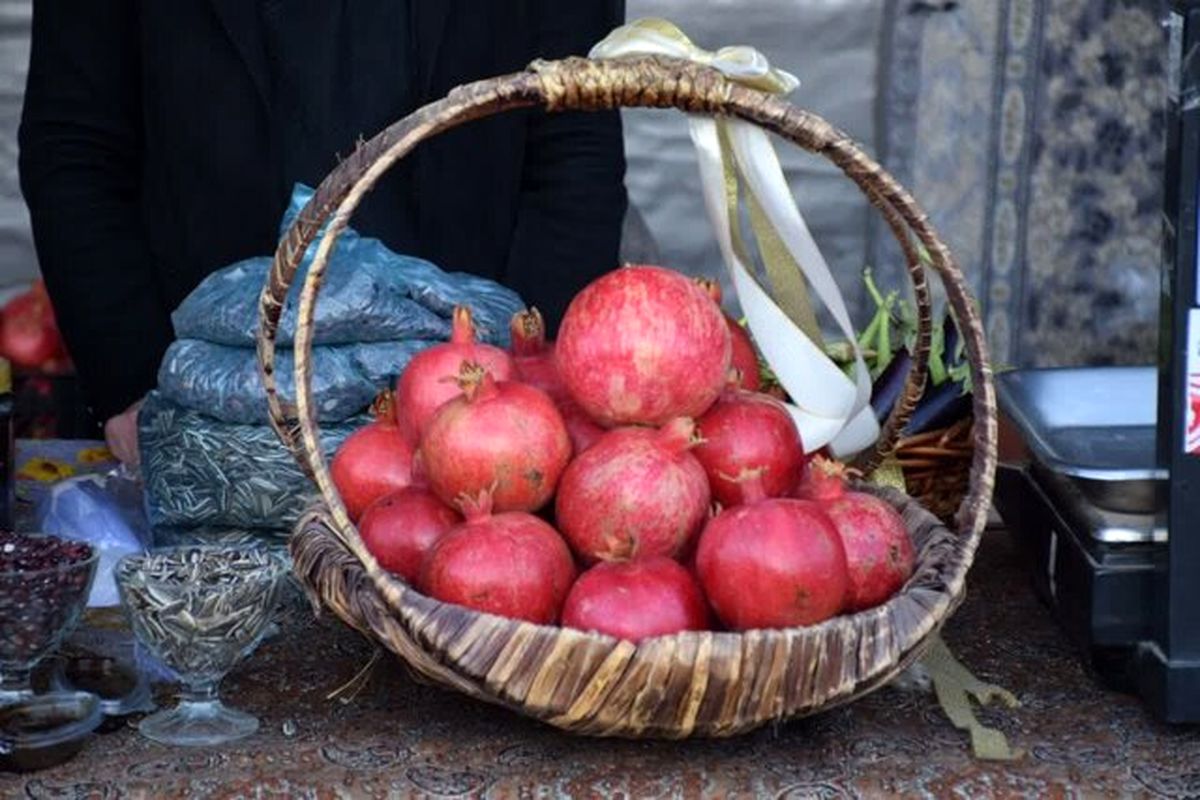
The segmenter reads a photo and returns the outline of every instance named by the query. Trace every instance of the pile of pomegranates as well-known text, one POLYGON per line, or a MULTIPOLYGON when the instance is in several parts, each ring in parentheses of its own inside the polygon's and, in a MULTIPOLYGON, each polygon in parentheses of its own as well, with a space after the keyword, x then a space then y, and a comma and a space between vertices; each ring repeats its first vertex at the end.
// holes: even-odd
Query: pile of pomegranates
POLYGON ((659 266, 627 266, 600 277, 576 296, 563 318, 557 342, 548 342, 542 316, 532 309, 513 317, 511 353, 476 341, 469 310, 456 309, 451 340, 418 354, 398 379, 392 406, 378 404, 375 421, 348 438, 334 458, 332 474, 345 506, 380 565, 435 599, 515 619, 593 631, 632 641, 689 630, 782 628, 809 625, 881 604, 902 588, 914 569, 915 554, 904 523, 889 503, 847 487, 844 467, 819 456, 808 458, 791 416, 779 400, 757 391, 756 355, 747 332, 722 313, 716 288, 659 266))

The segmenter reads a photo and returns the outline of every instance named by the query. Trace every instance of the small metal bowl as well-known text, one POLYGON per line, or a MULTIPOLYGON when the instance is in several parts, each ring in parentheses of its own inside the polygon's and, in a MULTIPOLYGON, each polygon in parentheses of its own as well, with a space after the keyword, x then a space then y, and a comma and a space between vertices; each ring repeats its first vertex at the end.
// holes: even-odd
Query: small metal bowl
POLYGON ((13 704, 0 706, 0 770, 22 772, 44 769, 63 763, 79 752, 88 737, 101 723, 103 716, 98 696, 85 692, 56 692, 32 697, 13 704))

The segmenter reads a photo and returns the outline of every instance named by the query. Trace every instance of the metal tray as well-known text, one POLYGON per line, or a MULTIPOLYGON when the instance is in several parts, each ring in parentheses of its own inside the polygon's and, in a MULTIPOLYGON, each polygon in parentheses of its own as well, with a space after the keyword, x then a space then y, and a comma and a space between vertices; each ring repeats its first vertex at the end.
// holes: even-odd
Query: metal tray
POLYGON ((1152 513, 1165 506, 1168 472, 1157 463, 1156 446, 1157 394, 1158 372, 1152 367, 1096 367, 1016 370, 997 376, 999 408, 1014 422, 1035 459, 1051 471, 1068 477, 1092 503, 1104 509, 1130 513, 1152 513))

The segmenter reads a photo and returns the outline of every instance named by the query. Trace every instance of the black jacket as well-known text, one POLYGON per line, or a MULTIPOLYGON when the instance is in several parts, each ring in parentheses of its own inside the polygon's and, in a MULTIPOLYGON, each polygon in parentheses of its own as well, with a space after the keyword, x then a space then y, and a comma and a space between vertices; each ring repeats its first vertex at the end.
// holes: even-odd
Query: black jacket
MULTIPOLYGON (((271 150, 273 80, 329 81, 323 93, 352 90, 382 76, 316 74, 308 59, 300 59, 293 74, 268 62, 256 0, 35 0, 31 62, 20 136, 21 185, 31 214, 39 261, 71 352, 98 420, 118 412, 153 386, 158 363, 172 337, 169 312, 210 272, 239 259, 273 253, 279 221, 293 181, 317 182, 336 164, 336 151, 313 174, 284 175, 279 155, 271 150)), ((523 110, 475 122, 423 144, 392 179, 399 193, 375 192, 352 225, 449 270, 466 270, 501 280, 556 319, 575 290, 591 277, 615 266, 625 199, 619 117, 615 114, 552 114, 523 110), (408 225, 389 225, 399 212, 387 201, 400 196, 408 225)), ((623 0, 412 0, 411 97, 416 106, 443 96, 457 84, 522 69, 533 58, 581 54, 623 20, 623 0)), ((321 45, 324 0, 264 0, 291 35, 321 45)), ((368 138, 405 110, 381 108, 368 138)))

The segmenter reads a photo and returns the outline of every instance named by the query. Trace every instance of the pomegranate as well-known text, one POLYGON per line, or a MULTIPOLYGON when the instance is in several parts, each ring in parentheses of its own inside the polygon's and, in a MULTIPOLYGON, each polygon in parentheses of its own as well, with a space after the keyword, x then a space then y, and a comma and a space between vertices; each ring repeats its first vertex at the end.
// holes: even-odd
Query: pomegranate
POLYGON ((594 421, 568 397, 563 396, 556 402, 565 424, 571 441, 574 454, 578 455, 587 449, 599 439, 606 431, 594 421))
POLYGON ((518 380, 542 390, 558 402, 564 393, 555 363, 552 344, 547 342, 543 317, 536 307, 513 315, 510 328, 515 375, 518 380))
POLYGON ((713 496, 725 507, 737 505, 742 495, 742 489, 736 481, 747 471, 760 471, 762 487, 768 497, 786 496, 797 486, 804 465, 805 455, 800 437, 792 417, 779 401, 767 395, 728 387, 710 410, 697 421, 702 442, 691 451, 704 468, 709 480, 713 496))
POLYGON ((392 393, 383 392, 373 406, 374 421, 352 433, 337 450, 330 467, 331 476, 352 520, 357 520, 369 505, 385 495, 414 483, 413 449, 394 421, 392 410, 392 393))
POLYGON ((567 542, 588 562, 629 560, 654 556, 678 557, 703 525, 709 510, 710 490, 703 469, 688 449, 696 444, 694 421, 677 417, 660 430, 631 427, 609 431, 570 464, 560 482, 556 503, 556 520, 567 542))
POLYGON ((4 307, 0 316, 0 355, 17 366, 52 373, 66 371, 69 361, 56 321, 53 308, 43 282, 37 279, 30 290, 11 299, 4 307))
POLYGON ((485 490, 474 498, 464 497, 458 502, 467 520, 438 540, 428 554, 422 567, 419 584, 423 592, 439 600, 502 616, 539 623, 552 623, 557 620, 563 602, 575 576, 575 567, 566 544, 548 523, 526 512, 492 513, 492 497, 485 490))
POLYGON ((671 634, 687 630, 703 630, 708 627, 709 613, 699 586, 694 577, 680 564, 666 557, 655 557, 631 562, 600 563, 590 568, 577 579, 566 598, 562 613, 562 626, 597 632, 634 642, 651 637, 671 634))
POLYGON ((401 577, 410 584, 414 584, 419 576, 421 564, 428 551, 439 538, 464 520, 458 513, 444 504, 427 489, 410 486, 385 495, 366 508, 358 522, 361 538, 383 568, 401 577))
POLYGON ((540 312, 535 308, 515 314, 511 324, 512 349, 516 376, 520 381, 543 390, 554 400, 564 420, 576 454, 586 450, 605 430, 592 420, 567 394, 563 388, 555 363, 553 344, 546 341, 544 322, 540 312))
POLYGON ((846 490, 845 475, 850 471, 840 463, 820 457, 815 457, 800 492, 820 502, 840 535, 846 553, 850 582, 846 610, 855 611, 873 607, 887 600, 903 586, 914 570, 916 556, 911 540, 900 514, 887 502, 871 494, 846 490))
MULTIPOLYGON (((751 391, 757 391, 762 387, 757 353, 747 330, 729 315, 722 312, 731 337, 731 366, 740 373, 742 388, 751 391)), ((722 301, 722 291, 718 281, 700 278, 696 281, 709 295, 720 308, 722 301)))
POLYGON ((561 325, 555 351, 560 378, 569 394, 593 419, 607 427, 629 424, 660 425, 675 417, 700 415, 713 403, 723 387, 730 360, 730 336, 720 311, 696 284, 678 272, 654 266, 628 266, 603 275, 581 291, 570 303, 561 325))
POLYGON ((479 364, 465 362, 458 381, 463 394, 440 407, 428 425, 420 445, 422 471, 434 492, 447 503, 452 502, 463 493, 474 495, 487 488, 492 494, 492 501, 497 511, 533 511, 548 503, 571 456, 571 443, 565 424, 553 401, 543 391, 519 382, 497 381, 479 364))
POLYGON ((434 345, 416 354, 401 374, 396 385, 396 419, 401 430, 411 443, 417 443, 435 412, 446 402, 458 396, 461 390, 455 383, 464 360, 479 363, 499 381, 510 380, 514 373, 513 362, 508 353, 502 349, 475 341, 475 335, 470 309, 464 306, 454 308, 450 341, 434 345))
POLYGON ((816 502, 787 498, 767 498, 757 474, 743 478, 743 504, 722 512, 704 528, 696 553, 696 570, 707 597, 720 620, 731 629, 783 628, 816 624, 842 611, 850 588, 846 554, 835 526, 816 502))

